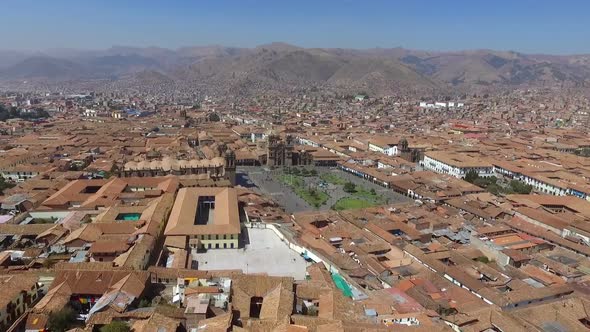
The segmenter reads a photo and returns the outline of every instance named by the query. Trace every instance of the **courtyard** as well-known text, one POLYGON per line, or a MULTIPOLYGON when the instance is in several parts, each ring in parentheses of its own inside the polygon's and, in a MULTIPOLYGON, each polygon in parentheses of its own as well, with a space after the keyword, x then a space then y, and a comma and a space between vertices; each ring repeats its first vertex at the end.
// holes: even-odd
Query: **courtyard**
POLYGON ((264 273, 273 276, 289 276, 299 280, 305 279, 306 270, 308 263, 299 254, 288 247, 287 243, 282 241, 271 229, 244 228, 242 232, 244 243, 240 249, 211 249, 205 252, 198 252, 193 249, 192 256, 193 260, 196 261, 196 267, 201 270, 225 270, 240 269, 245 273, 253 274, 260 273, 264 273))

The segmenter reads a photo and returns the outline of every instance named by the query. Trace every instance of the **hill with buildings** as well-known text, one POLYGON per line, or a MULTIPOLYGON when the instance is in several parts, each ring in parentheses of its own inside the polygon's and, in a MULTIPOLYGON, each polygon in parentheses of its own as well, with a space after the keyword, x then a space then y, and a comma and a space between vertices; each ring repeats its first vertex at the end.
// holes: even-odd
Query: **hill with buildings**
POLYGON ((135 85, 142 86, 142 77, 146 78, 146 85, 172 80, 179 85, 197 85, 205 82, 219 93, 243 94, 247 95, 272 91, 281 92, 303 89, 326 88, 345 93, 363 91, 375 95, 388 95, 403 91, 452 91, 471 92, 499 90, 520 87, 535 87, 588 89, 590 80, 590 55, 563 56, 526 54, 509 51, 479 50, 451 52, 433 52, 399 48, 362 50, 325 48, 304 48, 282 43, 272 43, 252 48, 241 48, 218 46, 185 47, 175 50, 153 47, 144 48, 116 46, 106 50, 91 51, 69 50, 52 50, 41 53, 0 52, 0 80, 5 82, 28 80, 58 81, 105 80, 116 82, 133 76, 135 85), (154 81, 154 75, 160 78, 154 81))

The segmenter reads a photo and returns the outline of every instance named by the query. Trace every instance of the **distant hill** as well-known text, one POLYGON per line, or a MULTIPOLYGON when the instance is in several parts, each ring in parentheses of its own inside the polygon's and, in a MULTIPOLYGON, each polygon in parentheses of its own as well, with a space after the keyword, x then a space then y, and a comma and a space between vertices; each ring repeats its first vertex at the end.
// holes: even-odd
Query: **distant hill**
POLYGON ((55 58, 44 56, 32 56, 0 71, 0 77, 4 79, 33 79, 40 78, 54 80, 62 80, 88 78, 94 77, 90 69, 79 63, 73 62, 69 60, 55 58))
POLYGON ((544 86, 565 84, 569 86, 580 87, 587 85, 590 78, 590 67, 585 59, 590 57, 578 56, 562 57, 529 55, 513 52, 499 52, 487 50, 471 51, 447 53, 422 54, 418 52, 409 51, 399 59, 422 73, 441 81, 449 83, 455 86, 467 85, 498 86, 517 86, 521 85, 538 86, 544 86))
POLYGON ((520 87, 570 87, 586 89, 590 86, 590 55, 561 56, 482 50, 451 52, 441 52, 410 50, 401 48, 360 50, 354 49, 304 48, 283 43, 272 43, 252 48, 225 47, 220 45, 184 47, 176 50, 154 47, 143 48, 116 46, 106 50, 53 50, 33 55, 11 51, 0 51, 0 81, 41 79, 50 81, 108 79, 124 87, 126 82, 133 82, 134 86, 175 83, 180 84, 198 84, 215 87, 220 93, 253 94, 269 91, 289 91, 300 88, 317 88, 324 87, 345 92, 363 91, 376 95, 387 95, 409 90, 414 91, 500 89, 520 87))

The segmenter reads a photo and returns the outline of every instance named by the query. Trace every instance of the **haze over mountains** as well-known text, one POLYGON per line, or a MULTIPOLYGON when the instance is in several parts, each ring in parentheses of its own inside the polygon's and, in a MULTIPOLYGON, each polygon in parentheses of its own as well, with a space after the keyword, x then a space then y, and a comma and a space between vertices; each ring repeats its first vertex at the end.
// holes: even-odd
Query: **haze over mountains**
POLYGON ((486 50, 443 52, 411 50, 401 48, 385 49, 365 49, 303 48, 282 43, 274 43, 251 48, 241 48, 218 46, 186 47, 174 50, 154 47, 143 48, 118 46, 105 50, 84 50, 64 49, 36 52, 0 51, 0 81, 38 80, 51 82, 85 80, 133 81, 137 84, 158 84, 199 82, 225 87, 229 91, 244 93, 266 90, 286 90, 298 87, 328 87, 351 91, 361 91, 378 95, 386 95, 402 90, 444 90, 471 91, 481 89, 500 89, 520 87, 563 87, 588 89, 590 85, 590 55, 557 56, 486 50))

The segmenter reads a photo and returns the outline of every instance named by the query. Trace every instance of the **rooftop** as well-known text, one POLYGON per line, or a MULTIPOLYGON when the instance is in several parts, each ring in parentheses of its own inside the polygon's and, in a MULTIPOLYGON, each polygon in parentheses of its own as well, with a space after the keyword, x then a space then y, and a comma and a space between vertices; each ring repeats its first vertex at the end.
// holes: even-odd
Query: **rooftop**
POLYGON ((176 200, 171 213, 169 219, 165 232, 165 236, 186 235, 217 234, 238 234, 240 231, 240 223, 236 190, 232 188, 225 188, 210 187, 206 188, 183 188, 179 190, 176 200))

